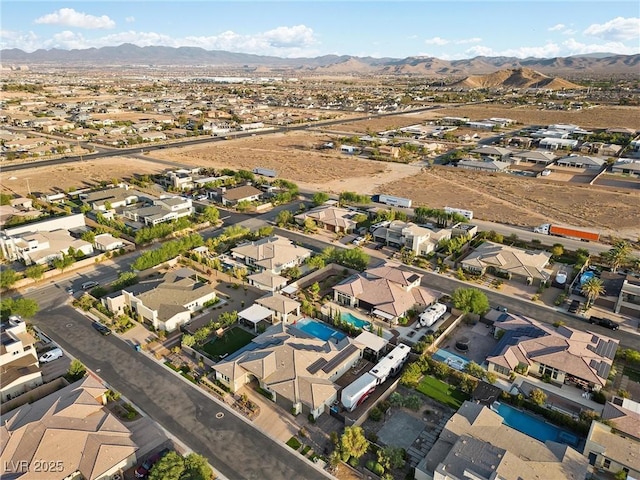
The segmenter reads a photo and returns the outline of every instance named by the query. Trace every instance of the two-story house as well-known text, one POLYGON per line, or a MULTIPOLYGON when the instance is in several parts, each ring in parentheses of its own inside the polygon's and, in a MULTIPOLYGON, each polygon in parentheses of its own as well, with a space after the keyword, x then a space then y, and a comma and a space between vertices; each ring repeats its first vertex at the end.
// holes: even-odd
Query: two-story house
POLYGON ((25 322, 18 316, 12 315, 7 321, 0 324, 0 398, 3 402, 27 392, 43 383, 42 376, 35 347, 36 340, 27 330, 25 322))

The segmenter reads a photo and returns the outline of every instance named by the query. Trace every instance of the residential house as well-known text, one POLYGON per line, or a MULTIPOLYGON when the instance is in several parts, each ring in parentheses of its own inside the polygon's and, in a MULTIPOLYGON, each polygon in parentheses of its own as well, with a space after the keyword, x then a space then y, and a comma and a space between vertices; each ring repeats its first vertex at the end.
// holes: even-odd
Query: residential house
POLYGON ((194 210, 191 199, 178 196, 166 197, 153 200, 153 205, 144 207, 128 207, 123 210, 123 216, 134 221, 142 223, 151 226, 189 216, 193 214, 194 210))
POLYGON ((544 443, 514 429, 503 423, 503 419, 498 413, 483 405, 466 401, 445 425, 434 445, 416 467, 414 476, 416 480, 529 480, 552 479, 582 480, 587 477, 588 464, 586 459, 577 451, 567 445, 549 441, 544 443))
POLYGON ((556 157, 554 154, 548 151, 542 151, 536 150, 534 151, 524 151, 513 153, 511 157, 514 164, 518 164, 524 162, 535 164, 544 165, 548 165, 554 161, 556 157))
POLYGON ((139 316, 141 320, 149 324, 158 330, 173 331, 182 325, 190 321, 192 314, 204 308, 206 304, 216 299, 216 294, 213 287, 200 279, 193 270, 186 268, 181 268, 167 273, 161 279, 142 282, 106 296, 101 299, 106 308, 115 314, 123 313, 127 309, 139 316))
POLYGON ((378 228, 372 232, 374 241, 399 248, 406 248, 418 255, 426 255, 435 250, 439 241, 452 238, 452 230, 444 230, 434 231, 428 228, 422 227, 410 222, 406 222, 398 220, 394 220, 388 226, 378 228))
POLYGON ((0 238, 0 241, 9 255, 14 260, 18 260, 22 261, 27 265, 37 264, 41 265, 49 263, 58 258, 61 258, 68 253, 72 249, 77 253, 81 253, 85 255, 89 255, 93 253, 93 248, 92 244, 83 240, 72 237, 68 230, 60 230, 36 232, 30 232, 13 236, 0 238))
POLYGON ((225 206, 235 206, 241 202, 252 202, 260 200, 262 198, 263 192, 255 187, 250 185, 240 186, 241 187, 231 188, 221 187, 221 203, 225 206))
MULTIPOLYGON (((640 430, 636 430, 630 435, 613 427, 594 420, 591 425, 586 441, 583 453, 588 459, 589 463, 601 471, 614 475, 623 470, 629 479, 640 478, 640 442, 638 438, 640 430)), ((636 418, 635 423, 636 427, 640 426, 640 422, 636 418)))
POLYGON ((467 159, 465 160, 461 160, 456 163, 457 167, 472 170, 488 172, 501 172, 505 171, 509 168, 511 164, 507 162, 500 161, 494 160, 484 161, 480 161, 467 159))
POLYGON ((596 391, 605 386, 620 341, 589 331, 583 331, 564 326, 554 327, 523 316, 493 310, 485 315, 485 320, 492 325, 495 337, 500 340, 486 360, 488 371, 507 376, 516 371, 547 379, 552 383, 561 385, 565 384, 596 391))
POLYGON ((363 355, 360 346, 347 337, 337 343, 302 336, 300 331, 282 324, 271 328, 261 335, 253 339, 249 345, 214 366, 216 379, 235 392, 243 386, 253 381, 257 381, 260 387, 270 393, 274 402, 289 411, 310 415, 315 419, 325 412, 329 412, 330 407, 338 398, 339 386, 334 382, 350 369, 363 355))
POLYGON ((557 166, 579 168, 593 170, 598 170, 602 168, 602 166, 606 164, 606 159, 597 157, 593 157, 576 155, 570 155, 558 159, 556 162, 557 166))
POLYGON ((113 414, 105 406, 107 389, 94 377, 90 375, 83 379, 34 402, 23 405, 1 417, 0 435, 3 440, 0 446, 0 460, 3 466, 3 478, 51 480, 69 479, 106 480, 135 466, 137 462, 136 454, 138 447, 132 438, 131 431, 113 414))
POLYGON ((460 262, 461 269, 474 274, 483 274, 487 273, 511 279, 516 279, 531 285, 536 285, 550 280, 551 273, 546 270, 551 257, 550 252, 524 250, 514 247, 486 241, 476 248, 460 262))
POLYGON ((604 271, 600 274, 600 278, 603 282, 604 292, 595 300, 595 304, 601 307, 609 309, 615 313, 626 315, 633 317, 640 318, 640 278, 630 275, 604 271))
POLYGON ((163 141, 167 139, 167 137, 165 133, 161 132, 148 132, 144 133, 141 133, 140 136, 144 142, 152 142, 163 141))
POLYGON ((612 172, 615 173, 620 174, 640 177, 640 160, 635 160, 627 158, 621 158, 616 161, 612 166, 612 172))
POLYGON ((108 233, 100 234, 94 237, 94 249, 101 251, 110 251, 117 250, 125 246, 125 241, 119 238, 117 238, 108 233))
POLYGON ((201 168, 197 168, 193 169, 182 169, 172 170, 165 173, 160 183, 165 186, 180 190, 191 189, 194 187, 194 178, 199 172, 201 168))
POLYGON ((473 154, 479 155, 483 161, 500 161, 508 163, 512 154, 515 152, 507 148, 484 145, 469 152, 473 154))
POLYGON ((122 207, 137 203, 139 198, 138 192, 131 190, 127 184, 121 184, 121 185, 96 191, 81 193, 79 196, 82 201, 91 207, 92 210, 104 211, 122 207))
POLYGON ((337 285, 333 287, 334 301, 339 304, 354 308, 361 308, 376 316, 384 319, 393 324, 397 323, 399 318, 406 316, 410 310, 432 305, 440 298, 441 294, 435 291, 421 286, 422 275, 416 273, 403 270, 396 264, 388 263, 380 267, 369 269, 362 274, 352 275, 337 285))
POLYGON ((307 218, 312 219, 318 227, 325 229, 331 232, 340 233, 352 233, 357 228, 357 222, 353 219, 358 213, 351 210, 329 205, 323 205, 299 214, 294 217, 296 222, 302 226, 307 218))
POLYGON ((3 402, 27 392, 43 383, 42 376, 35 347, 36 339, 27 331, 26 324, 20 316, 12 315, 7 320, 0 323, 0 400, 3 402))
POLYGON ((288 281, 285 277, 275 274, 270 271, 264 271, 247 276, 249 284, 263 290, 271 292, 278 292, 286 286, 288 281))
POLYGON ((612 400, 607 402, 602 413, 601 418, 606 421, 609 426, 617 433, 633 439, 640 442, 640 403, 627 398, 613 396, 612 400))
POLYGON ((571 150, 575 149, 578 145, 580 141, 566 138, 555 138, 548 136, 546 136, 540 140, 539 145, 540 149, 555 150, 562 149, 571 150))
POLYGON ((268 272, 277 275, 289 268, 300 265, 311 256, 311 251, 303 247, 298 246, 285 237, 275 235, 254 241, 241 244, 231 250, 231 256, 236 259, 241 260, 249 267, 260 272, 268 272))
POLYGON ((268 309, 273 313, 272 317, 273 323, 289 323, 290 317, 293 317, 294 321, 300 317, 300 310, 301 304, 294 300, 277 292, 271 292, 257 299, 255 303, 268 309))

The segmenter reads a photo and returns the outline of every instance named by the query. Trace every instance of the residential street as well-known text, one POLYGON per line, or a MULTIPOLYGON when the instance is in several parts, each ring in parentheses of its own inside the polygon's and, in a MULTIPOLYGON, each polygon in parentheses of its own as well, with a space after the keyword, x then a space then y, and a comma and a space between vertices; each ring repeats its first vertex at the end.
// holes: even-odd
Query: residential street
MULTIPOLYGON (((182 378, 156 362, 143 353, 139 353, 114 335, 103 337, 93 329, 89 320, 67 305, 61 304, 65 299, 63 289, 57 296, 58 306, 50 304, 31 321, 64 349, 102 377, 107 382, 183 442, 195 451, 205 455, 213 466, 223 475, 230 479, 262 479, 287 480, 296 478, 313 479, 332 478, 328 474, 315 468, 295 454, 285 445, 273 441, 222 405, 214 401, 182 378)), ((54 296, 50 287, 43 290, 47 299, 52 300, 54 296)))

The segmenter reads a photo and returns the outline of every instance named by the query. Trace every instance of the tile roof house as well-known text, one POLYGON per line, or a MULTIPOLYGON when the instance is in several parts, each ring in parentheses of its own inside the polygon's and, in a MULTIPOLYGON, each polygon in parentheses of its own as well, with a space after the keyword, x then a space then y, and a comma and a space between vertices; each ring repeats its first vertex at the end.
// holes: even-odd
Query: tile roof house
POLYGON ((297 224, 303 225, 307 218, 314 220, 319 227, 335 233, 351 233, 356 229, 357 223, 352 219, 358 214, 354 211, 329 205, 323 205, 299 214, 294 217, 297 224))
POLYGON ((402 270, 399 265, 388 263, 383 266, 366 270, 363 274, 354 275, 333 287, 334 301, 340 304, 355 308, 358 307, 367 310, 372 314, 385 319, 392 323, 397 323, 398 319, 405 316, 409 310, 419 307, 428 306, 436 302, 441 295, 440 293, 420 286, 422 275, 412 272, 402 270))
POLYGON ((42 376, 37 355, 35 348, 36 340, 26 329, 26 323, 18 316, 14 315, 0 325, 0 401, 5 401, 18 396, 43 383, 42 376))
POLYGON ((588 459, 590 464, 613 475, 622 470, 626 472, 628 479, 640 478, 640 442, 637 437, 638 429, 635 436, 628 436, 619 432, 614 428, 594 420, 591 425, 586 441, 583 453, 588 459))
POLYGON ((289 329, 284 323, 271 328, 261 335, 253 339, 247 347, 213 366, 217 379, 226 385, 234 392, 247 383, 255 379, 259 382, 261 388, 270 392, 274 401, 286 409, 309 414, 316 418, 324 412, 328 412, 331 404, 337 400, 339 388, 334 382, 352 367, 362 357, 362 349, 349 338, 345 338, 336 344, 318 339, 298 335, 297 329, 289 329))
POLYGON ((504 424, 503 419, 499 414, 482 405, 466 401, 447 423, 430 451, 416 466, 414 479, 419 480, 464 480, 472 478, 476 480, 528 480, 551 479, 581 480, 586 477, 588 466, 587 459, 574 449, 566 445, 550 441, 543 443, 504 424))
POLYGON ((537 284, 549 280, 551 274, 546 270, 551 256, 550 252, 522 250, 518 248, 487 241, 477 247, 470 254, 460 261, 461 268, 466 271, 478 274, 485 273, 503 275, 520 280, 529 284, 537 284))
POLYGON ((169 272, 160 280, 154 280, 137 284, 101 298, 102 303, 111 311, 117 314, 122 312, 127 307, 156 329, 164 330, 170 332, 191 320, 192 313, 202 309, 205 303, 215 300, 216 292, 212 286, 201 281, 193 270, 186 268, 181 268, 169 272))
POLYGON ((130 430, 104 407, 104 394, 108 390, 91 375, 31 404, 22 406, 1 417, 0 436, 0 460, 3 466, 3 477, 12 478, 46 480, 59 480, 63 478, 84 478, 88 480, 106 479, 135 465, 138 447, 132 439, 130 430), (24 463, 32 464, 36 461, 51 467, 25 472, 24 463))
POLYGON ((640 403, 634 401, 630 399, 614 396, 611 401, 607 402, 602 413, 601 418, 608 421, 608 424, 617 432, 625 436, 630 437, 640 442, 640 403))
POLYGON ((527 317, 499 312, 499 318, 493 323, 494 335, 500 341, 486 359, 488 371, 507 376, 517 368, 534 376, 548 378, 552 384, 566 384, 597 390, 605 386, 620 341, 588 331, 580 331, 563 325, 556 329, 527 317))
POLYGON ((311 251, 303 247, 296 245, 287 238, 275 235, 255 241, 241 244, 231 250, 232 257, 236 259, 243 260, 247 266, 260 272, 268 272, 278 275, 284 270, 302 264, 305 260, 311 256, 311 251))
POLYGON ((423 227, 417 225, 411 222, 406 222, 398 220, 394 220, 389 225, 375 229, 372 234, 375 241, 400 248, 404 247, 409 249, 417 255, 425 255, 435 250, 439 241, 451 239, 453 231, 449 229, 443 229, 436 231, 423 227))
POLYGON ((123 185, 117 187, 104 189, 97 191, 82 193, 79 195, 80 199, 94 210, 104 211, 107 210, 107 204, 109 204, 111 208, 117 208, 136 203, 139 197, 137 192, 135 190, 129 189, 128 185, 123 185))
POLYGON ((247 185, 223 190, 221 197, 221 201, 224 206, 234 206, 243 201, 248 202, 257 201, 262 197, 263 193, 262 191, 250 185, 247 185))

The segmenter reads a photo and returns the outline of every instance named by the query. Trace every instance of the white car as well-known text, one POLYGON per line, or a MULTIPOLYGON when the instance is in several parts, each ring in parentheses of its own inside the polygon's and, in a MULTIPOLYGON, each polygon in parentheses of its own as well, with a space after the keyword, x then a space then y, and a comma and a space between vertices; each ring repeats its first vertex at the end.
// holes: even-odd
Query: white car
POLYGON ((55 348, 49 351, 48 351, 41 356, 40 355, 39 362, 42 363, 48 363, 62 357, 63 355, 63 351, 59 348, 55 348))
POLYGON ((351 242, 355 245, 358 246, 360 246, 363 242, 364 244, 365 238, 361 236, 360 236, 356 238, 351 242))

